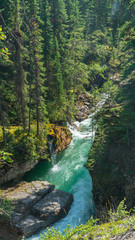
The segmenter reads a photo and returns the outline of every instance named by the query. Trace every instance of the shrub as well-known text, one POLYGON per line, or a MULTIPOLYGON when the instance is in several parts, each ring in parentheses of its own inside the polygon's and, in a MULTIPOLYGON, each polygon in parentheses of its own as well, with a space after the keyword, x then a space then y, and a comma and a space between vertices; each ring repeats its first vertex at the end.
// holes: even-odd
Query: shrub
POLYGON ((2 166, 7 165, 13 162, 13 159, 11 157, 13 154, 3 151, 0 151, 0 167, 4 167, 2 166))
POLYGON ((2 221, 7 220, 5 221, 10 220, 10 217, 12 212, 12 208, 11 201, 6 198, 1 194, 3 193, 0 193, 0 220, 2 221))
POLYGON ((129 212, 125 209, 127 208, 125 204, 125 200, 127 199, 123 198, 125 199, 121 201, 116 210, 114 210, 110 209, 109 214, 110 221, 115 221, 120 220, 128 216, 129 214, 129 212))

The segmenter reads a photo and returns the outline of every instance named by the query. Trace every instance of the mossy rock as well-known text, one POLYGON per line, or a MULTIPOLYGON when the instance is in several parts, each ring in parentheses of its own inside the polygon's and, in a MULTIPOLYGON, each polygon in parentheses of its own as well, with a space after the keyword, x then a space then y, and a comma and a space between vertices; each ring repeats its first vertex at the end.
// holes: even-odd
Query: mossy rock
POLYGON ((49 134, 48 134, 52 141, 54 145, 55 149, 56 152, 58 153, 62 151, 63 150, 68 147, 72 139, 72 135, 70 131, 67 127, 64 127, 53 124, 48 124, 49 134))

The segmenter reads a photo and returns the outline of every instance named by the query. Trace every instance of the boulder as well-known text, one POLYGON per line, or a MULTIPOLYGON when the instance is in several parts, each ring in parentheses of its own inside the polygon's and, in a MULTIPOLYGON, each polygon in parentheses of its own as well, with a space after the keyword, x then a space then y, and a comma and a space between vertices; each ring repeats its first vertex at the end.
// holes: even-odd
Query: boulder
POLYGON ((42 228, 44 228, 57 221, 67 215, 68 212, 73 201, 73 195, 57 189, 54 190, 55 186, 45 181, 34 181, 30 183, 23 182, 15 187, 9 188, 7 190, 3 190, 1 194, 1 198, 5 198, 10 200, 13 209, 12 213, 10 217, 10 226, 16 232, 21 235, 25 235, 27 237, 32 235, 37 232, 42 228))
POLYGON ((82 112, 79 112, 76 116, 76 118, 79 122, 84 120, 85 119, 89 118, 88 117, 88 115, 82 112))
POLYGON ((49 225, 54 222, 67 215, 67 211, 68 212, 73 201, 73 197, 72 194, 66 193, 64 191, 56 189, 57 190, 55 190, 49 194, 35 205, 34 205, 32 213, 37 217, 42 220, 46 221, 46 226, 49 225))
POLYGON ((19 222, 14 225, 14 227, 18 232, 19 233, 21 234, 19 235, 25 235, 23 236, 28 237, 32 235, 37 232, 44 227, 46 227, 46 223, 45 225, 44 221, 38 219, 31 215, 28 215, 27 217, 23 219, 19 222))
POLYGON ((17 163, 13 165, 10 166, 12 167, 4 168, 6 167, 0 168, 0 185, 2 185, 16 178, 21 176, 25 173, 29 171, 35 167, 38 163, 40 161, 36 160, 33 160, 35 161, 29 161, 17 164, 17 163))

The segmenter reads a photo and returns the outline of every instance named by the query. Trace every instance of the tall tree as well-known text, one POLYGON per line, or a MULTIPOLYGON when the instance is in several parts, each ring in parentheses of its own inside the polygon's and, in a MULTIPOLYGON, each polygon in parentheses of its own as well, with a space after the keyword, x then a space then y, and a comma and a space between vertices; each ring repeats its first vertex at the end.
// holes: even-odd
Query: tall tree
POLYGON ((80 12, 80 8, 79 1, 77 0, 70 0, 72 1, 67 0, 66 3, 67 1, 67 9, 68 15, 69 33, 70 33, 76 29, 77 28, 83 27, 82 26, 82 20, 80 12))
MULTIPOLYGON (((4 145, 6 145, 6 141, 5 126, 6 126, 8 121, 7 116, 7 115, 9 111, 10 105, 9 107, 11 100, 10 95, 14 95, 13 94, 11 90, 11 83, 9 79, 9 77, 7 73, 7 69, 9 70, 11 63, 11 62, 9 59, 9 54, 8 50, 6 46, 7 43, 5 42, 6 38, 6 37, 3 31, 2 32, 2 27, 0 27, 0 67, 1 71, 0 78, 0 122, 2 126, 3 135, 3 139, 4 145), (7 97, 8 95, 8 99, 7 97), (9 102, 8 100, 9 98, 9 102)), ((12 82, 12 79, 11 80, 12 82)))
POLYGON ((23 44, 24 40, 24 35, 22 31, 21 30, 21 21, 22 23, 21 15, 21 11, 20 0, 14 0, 13 2, 12 0, 11 12, 10 10, 11 14, 12 23, 11 23, 13 43, 14 49, 14 58, 15 74, 14 79, 15 77, 15 88, 17 96, 18 101, 19 103, 19 107, 21 111, 21 116, 24 129, 25 127, 26 129, 27 122, 26 103, 27 102, 26 97, 26 86, 25 88, 26 80, 26 76, 25 71, 23 66, 24 64, 24 48, 23 44))
POLYGON ((36 112, 37 132, 37 136, 39 136, 39 132, 40 128, 39 123, 43 120, 45 116, 46 110, 45 98, 42 97, 45 95, 44 89, 45 73, 45 69, 43 66, 43 56, 42 54, 43 50, 41 40, 42 42, 41 32, 42 32, 40 28, 39 27, 40 22, 39 9, 39 4, 37 0, 31 1, 33 0, 31 0, 27 3, 29 7, 28 9, 29 11, 29 20, 28 22, 30 30, 29 40, 30 42, 30 62, 32 65, 30 66, 30 70, 33 74, 33 83, 29 83, 34 86, 33 87, 33 96, 32 94, 33 99, 33 103, 35 107, 36 112))
POLYGON ((64 55, 64 48, 66 43, 67 35, 67 25, 66 27, 68 16, 67 18, 67 14, 64 0, 50 0, 51 12, 51 21, 53 29, 53 32, 54 38, 57 37, 58 45, 59 43, 60 54, 64 55))
POLYGON ((45 64, 45 65, 48 70, 50 60, 51 60, 53 48, 53 32, 51 20, 51 6, 49 4, 48 0, 43 0, 40 2, 41 12, 40 12, 42 23, 43 21, 42 28, 43 44, 43 52, 45 64))

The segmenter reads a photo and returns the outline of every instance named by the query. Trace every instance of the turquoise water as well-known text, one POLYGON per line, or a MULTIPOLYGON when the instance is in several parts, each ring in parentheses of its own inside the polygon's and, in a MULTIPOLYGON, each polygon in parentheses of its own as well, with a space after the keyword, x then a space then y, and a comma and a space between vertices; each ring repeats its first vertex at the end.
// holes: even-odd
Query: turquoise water
MULTIPOLYGON (((60 189, 73 194, 74 198, 74 201, 69 212, 67 216, 53 225, 54 229, 55 228, 59 227, 61 231, 66 228, 69 223, 73 229, 77 225, 83 224, 87 222, 92 214, 94 213, 94 205, 93 198, 91 190, 92 190, 92 182, 91 177, 87 169, 83 166, 87 161, 89 152, 92 145, 93 139, 96 131, 92 129, 92 115, 87 119, 80 123, 75 121, 75 127, 69 126, 73 136, 73 139, 69 147, 60 154, 53 158, 53 163, 41 162, 31 171, 25 176, 25 180, 29 181, 36 180, 43 180, 48 181, 53 184, 55 184, 56 188, 60 189)), ((29 240, 39 239, 38 236, 46 230, 44 230, 39 233, 29 238, 29 240)))

